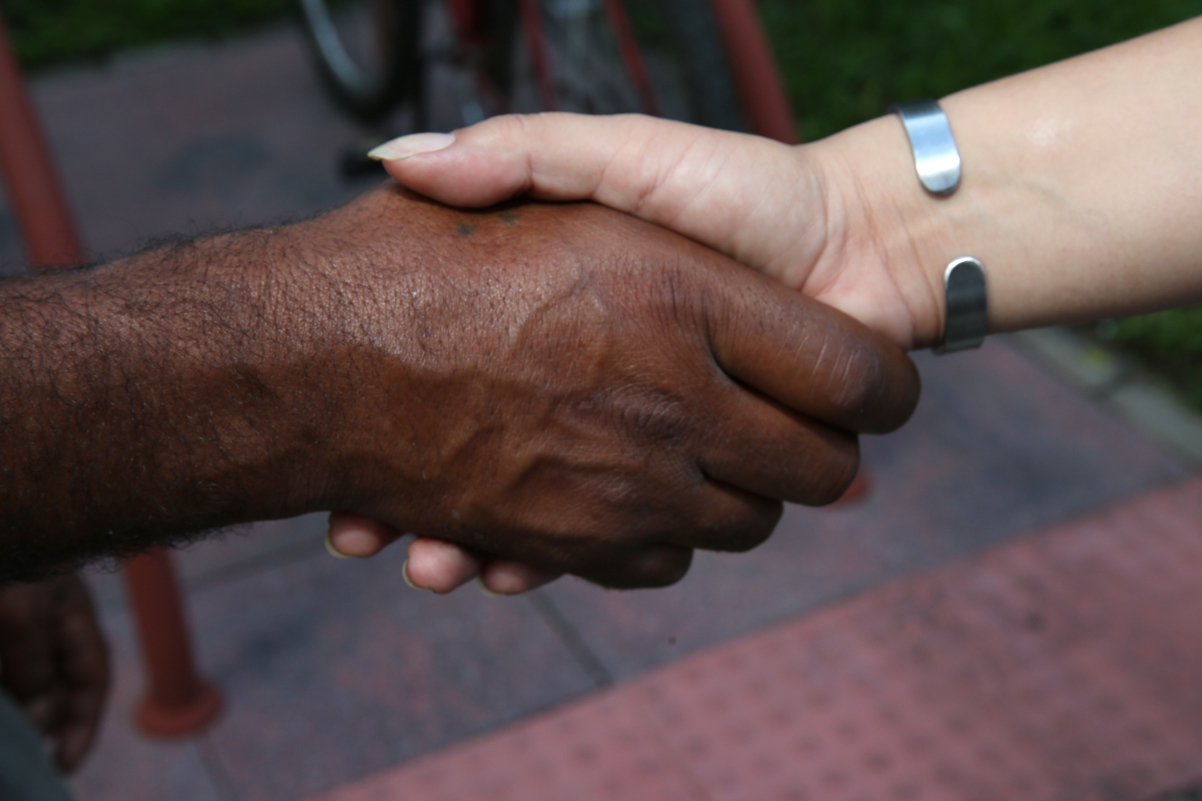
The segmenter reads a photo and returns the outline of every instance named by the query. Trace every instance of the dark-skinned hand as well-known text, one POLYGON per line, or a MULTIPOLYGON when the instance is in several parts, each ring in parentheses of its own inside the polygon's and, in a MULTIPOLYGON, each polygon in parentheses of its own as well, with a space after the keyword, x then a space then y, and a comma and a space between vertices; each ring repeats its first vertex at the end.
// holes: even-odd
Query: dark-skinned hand
POLYGON ((54 761, 65 773, 75 769, 90 750, 102 718, 110 680, 108 650, 86 586, 78 576, 66 575, 35 583, 10 585, 0 588, 0 683, 53 745, 54 761))
POLYGON ((214 527, 337 509, 547 574, 571 573, 608 587, 663 586, 684 576, 695 548, 737 551, 753 547, 770 535, 786 500, 819 505, 837 498, 858 469, 857 432, 891 431, 910 415, 918 395, 917 371, 898 347, 854 320, 670 231, 591 204, 530 203, 479 211, 453 210, 387 185, 338 210, 303 223, 201 239, 85 270, 0 283, 0 332, 11 364, 0 382, 0 460, 9 472, 0 487, 2 570, 17 578, 90 554, 126 552, 214 527))
MULTIPOLYGON (((519 591, 567 571, 611 587, 659 586, 683 576, 694 548, 739 551, 761 544, 780 518, 782 500, 820 505, 838 498, 859 466, 855 433, 891 431, 907 419, 917 399, 917 374, 900 349, 845 315, 787 289, 673 233, 591 205, 530 205, 495 212, 443 211, 461 237, 424 306, 429 316, 429 385, 416 389, 421 399, 443 399, 438 414, 411 435, 440 458, 421 471, 430 488, 417 495, 451 505, 433 509, 424 501, 363 516, 363 508, 332 516, 334 528, 371 529, 342 552, 369 556, 405 531, 420 531, 427 557, 445 541, 462 547, 444 549, 451 572, 478 570, 462 556, 504 557, 487 567, 519 591), (459 321, 452 330, 445 327, 448 313, 459 321)), ((412 200, 396 192, 398 219, 412 200)))

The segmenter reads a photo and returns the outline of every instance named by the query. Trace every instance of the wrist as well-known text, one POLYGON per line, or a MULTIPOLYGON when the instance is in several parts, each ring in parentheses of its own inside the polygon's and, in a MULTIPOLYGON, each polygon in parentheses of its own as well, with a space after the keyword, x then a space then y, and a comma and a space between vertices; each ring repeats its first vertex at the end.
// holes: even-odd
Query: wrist
POLYGON ((889 116, 863 123, 808 146, 822 169, 828 223, 827 246, 814 271, 815 277, 831 284, 834 296, 844 296, 835 304, 906 348, 924 348, 940 341, 944 327, 943 268, 954 255, 944 258, 942 253, 952 248, 941 206, 952 199, 933 198, 924 191, 916 176, 910 147, 901 123, 889 116), (848 285, 845 292, 838 289, 841 281, 848 285))

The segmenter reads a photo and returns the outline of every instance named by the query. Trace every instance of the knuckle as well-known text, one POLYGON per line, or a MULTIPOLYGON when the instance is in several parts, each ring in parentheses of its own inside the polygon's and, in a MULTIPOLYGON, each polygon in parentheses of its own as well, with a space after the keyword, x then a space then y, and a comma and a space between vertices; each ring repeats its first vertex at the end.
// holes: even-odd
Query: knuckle
POLYGON ((667 546, 652 546, 636 557, 633 563, 631 573, 642 587, 666 587, 677 583, 686 575, 691 565, 693 552, 690 550, 667 546))
POLYGON ((728 508, 720 512, 711 513, 708 518, 700 521, 692 539, 696 547, 717 551, 740 553, 752 550, 765 542, 772 534, 783 513, 783 504, 779 501, 766 498, 757 498, 752 502, 738 505, 737 509, 728 508))
POLYGON ((681 399, 663 391, 651 390, 644 393, 640 400, 626 408, 624 413, 627 425, 646 439, 656 442, 669 442, 681 440, 690 428, 689 418, 685 405, 681 399))
POLYGON ((732 546, 728 550, 735 552, 746 552, 758 547, 768 540, 778 524, 783 513, 783 504, 778 501, 766 501, 757 508, 749 512, 741 522, 730 538, 732 546))
POLYGON ((535 114, 504 114, 488 118, 474 126, 475 134, 487 140, 497 139, 506 140, 515 139, 520 140, 527 136, 539 115, 535 114))
POLYGON ((693 552, 684 548, 662 545, 664 546, 647 546, 604 575, 592 579, 597 583, 612 589, 635 589, 662 588, 676 584, 686 575, 691 565, 693 552))

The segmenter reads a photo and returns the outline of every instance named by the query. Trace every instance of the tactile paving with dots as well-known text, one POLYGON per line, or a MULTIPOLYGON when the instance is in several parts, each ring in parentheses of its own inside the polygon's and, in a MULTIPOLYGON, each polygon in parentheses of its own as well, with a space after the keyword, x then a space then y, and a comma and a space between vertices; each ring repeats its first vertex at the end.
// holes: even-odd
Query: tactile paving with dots
POLYGON ((713 801, 970 799, 977 800, 1144 799, 1202 780, 1202 480, 1194 479, 947 568, 901 581, 770 630, 727 644, 620 687, 496 734, 402 766, 325 796, 325 801, 488 799, 492 800, 705 799, 713 801))

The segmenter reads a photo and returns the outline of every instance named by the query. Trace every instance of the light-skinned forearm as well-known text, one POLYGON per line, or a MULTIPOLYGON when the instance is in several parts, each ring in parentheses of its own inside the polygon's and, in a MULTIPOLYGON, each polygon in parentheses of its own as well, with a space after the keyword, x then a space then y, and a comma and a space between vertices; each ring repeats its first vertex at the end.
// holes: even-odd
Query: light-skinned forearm
POLYGON ((963 184, 949 199, 932 199, 918 185, 905 132, 895 118, 884 116, 807 147, 822 162, 833 214, 831 243, 878 255, 894 274, 914 316, 916 346, 937 341, 943 328, 942 273, 949 260, 967 254, 981 258, 988 276, 991 329, 999 331, 1106 317, 1180 305, 1202 298, 1202 18, 1121 44, 955 94, 942 100, 963 159, 963 184))

